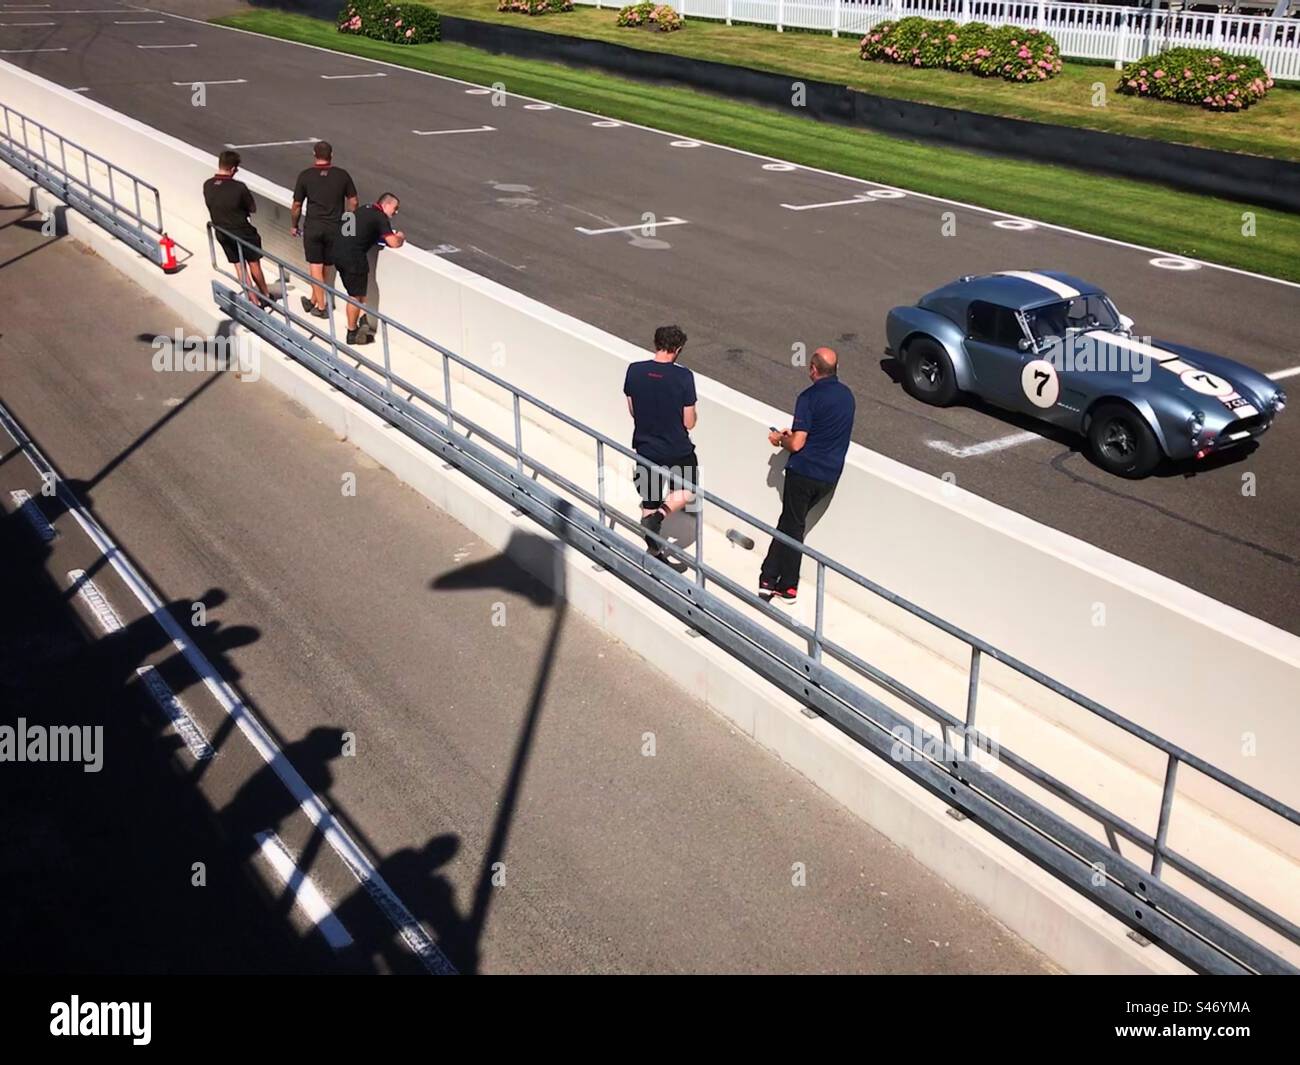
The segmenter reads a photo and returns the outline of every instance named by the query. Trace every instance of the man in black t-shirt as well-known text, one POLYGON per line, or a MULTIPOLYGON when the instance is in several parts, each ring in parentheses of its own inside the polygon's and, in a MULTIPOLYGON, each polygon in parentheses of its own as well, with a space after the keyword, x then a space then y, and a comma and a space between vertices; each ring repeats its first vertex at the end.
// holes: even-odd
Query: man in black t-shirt
MULTIPOLYGON (((634 478, 641 496, 642 526, 657 536, 667 516, 686 507, 694 498, 690 489, 698 482, 698 462, 689 434, 696 424, 696 389, 692 372, 676 363, 688 337, 676 325, 656 329, 654 358, 628 365, 624 388, 629 411, 634 421, 633 448, 646 463, 638 462, 634 478), (672 480, 650 466, 666 467, 678 480, 672 480)), ((662 557, 661 547, 650 537, 645 537, 651 555, 662 557)))
POLYGON ((292 210, 291 235, 303 237, 305 257, 313 279, 322 285, 312 285, 312 298, 302 297, 304 311, 318 317, 326 317, 326 300, 323 285, 327 279, 327 269, 335 264, 335 245, 342 229, 344 212, 355 212, 359 200, 353 180, 346 170, 332 164, 332 146, 323 140, 313 145, 314 164, 300 173, 294 187, 292 210), (300 230, 299 226, 305 200, 306 204, 306 221, 300 230))
POLYGON ((212 224, 218 229, 215 236, 229 263, 234 264, 240 281, 250 298, 256 299, 253 293, 254 286, 263 296, 270 297, 260 262, 261 241, 259 232, 251 223, 249 216, 256 211, 256 204, 246 185, 233 177, 241 162, 240 154, 229 149, 218 156, 218 172, 204 183, 203 193, 212 224))
MULTIPOLYGON (((347 293, 364 305, 367 298, 370 266, 369 257, 372 248, 385 246, 395 248, 404 245, 404 233, 393 229, 391 220, 398 212, 400 205, 398 197, 391 193, 384 193, 372 204, 368 204, 356 210, 354 227, 345 228, 335 247, 335 260, 340 279, 347 293)), ((361 308, 352 303, 347 303, 348 343, 369 343, 373 341, 373 333, 360 329, 361 308)))

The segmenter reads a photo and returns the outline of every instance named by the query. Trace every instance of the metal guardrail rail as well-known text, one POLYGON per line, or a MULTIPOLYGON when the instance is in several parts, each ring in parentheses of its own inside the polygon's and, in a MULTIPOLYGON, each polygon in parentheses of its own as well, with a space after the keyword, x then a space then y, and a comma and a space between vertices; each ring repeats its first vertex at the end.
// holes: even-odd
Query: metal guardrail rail
MULTIPOLYGON (((1299 969, 1161 878, 1170 868, 1293 943, 1300 944, 1300 927, 1168 846, 1167 837, 1179 766, 1188 766, 1292 825, 1300 825, 1299 812, 796 540, 696 485, 696 537, 691 555, 658 536, 656 540, 692 577, 648 555, 639 520, 612 507, 605 494, 606 451, 636 461, 635 452, 371 307, 364 311, 378 326, 381 362, 338 339, 334 311, 339 302, 360 305, 345 293, 326 285, 328 324, 293 311, 288 294, 289 278, 311 285, 307 272, 260 248, 261 257, 277 266, 279 295, 264 309, 243 291, 237 278, 217 258, 213 226, 207 227, 212 269, 235 282, 233 290, 213 280, 214 301, 223 312, 529 516, 563 542, 597 562, 891 764, 1133 929, 1199 971, 1221 973, 1297 973, 1299 969), (1166 768, 1155 837, 986 736, 976 726, 980 664, 987 656, 1163 753, 1166 768), (831 571, 970 646, 970 672, 965 717, 961 719, 831 640, 824 629, 826 575, 831 571), (773 609, 703 559, 704 506, 717 508, 800 551, 816 568, 816 621, 812 628, 773 609), (545 415, 595 444, 597 492, 591 493, 523 449, 523 405, 533 418, 545 415), (504 439, 454 407, 452 364, 507 392, 513 409, 513 440, 504 439), (1104 843, 969 757, 976 744, 1005 765, 1103 826, 1104 843), (393 372, 390 342, 394 332, 421 347, 442 370, 443 397, 432 395, 393 372), (935 721, 939 735, 928 733, 824 662, 828 657, 935 721), (1151 855, 1146 869, 1120 853, 1121 838, 1151 855), (759 611, 788 631, 789 639, 772 632, 756 619, 759 611), (907 757, 895 756, 902 736, 907 757)), ((661 467, 659 474, 679 486, 680 477, 661 467)), ((239 246, 241 258, 249 243, 222 231, 239 246)))
POLYGON ((0 102, 4 130, 0 130, 0 158, 74 209, 87 216, 153 262, 163 266, 164 251, 160 243, 163 234, 160 192, 155 186, 0 102), (119 199, 119 191, 130 199, 128 203, 119 199), (75 167, 79 155, 81 167, 75 167))

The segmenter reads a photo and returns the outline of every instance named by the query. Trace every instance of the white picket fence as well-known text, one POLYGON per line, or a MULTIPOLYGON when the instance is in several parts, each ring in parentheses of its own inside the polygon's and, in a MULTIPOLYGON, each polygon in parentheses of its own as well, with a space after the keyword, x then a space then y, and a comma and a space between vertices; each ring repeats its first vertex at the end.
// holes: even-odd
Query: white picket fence
MULTIPOLYGON (((1300 19, 1199 12, 1150 12, 1117 5, 1056 2, 1052 0, 669 0, 684 16, 735 22, 827 31, 837 35, 861 35, 883 20, 914 16, 1036 27, 1054 35, 1065 57, 1113 60, 1117 65, 1170 46, 1216 47, 1228 53, 1257 56, 1276 79, 1300 80, 1300 19)), ((575 0, 592 7, 616 8, 622 5, 616 0, 575 0)))

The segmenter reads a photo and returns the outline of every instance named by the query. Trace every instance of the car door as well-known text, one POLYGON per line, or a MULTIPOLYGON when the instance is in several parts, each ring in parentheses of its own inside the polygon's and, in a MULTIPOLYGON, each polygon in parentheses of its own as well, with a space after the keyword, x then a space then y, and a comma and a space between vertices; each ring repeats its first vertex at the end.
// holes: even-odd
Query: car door
MULTIPOLYGON (((1031 406, 1022 385, 1022 374, 1027 363, 1036 358, 1032 353, 1019 351, 1019 343, 1025 336, 1014 310, 985 301, 972 301, 968 308, 965 344, 978 385, 979 395, 988 401, 1012 410, 1024 410, 1031 406)), ((1038 382, 1030 382, 1030 390, 1042 387, 1038 382)))

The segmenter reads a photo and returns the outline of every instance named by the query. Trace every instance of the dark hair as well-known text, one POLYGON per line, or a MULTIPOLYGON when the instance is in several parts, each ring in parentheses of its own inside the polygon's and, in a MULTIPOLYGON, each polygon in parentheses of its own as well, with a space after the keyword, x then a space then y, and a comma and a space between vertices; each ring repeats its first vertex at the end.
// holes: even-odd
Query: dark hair
POLYGON ((838 367, 837 363, 829 363, 817 350, 812 357, 812 365, 816 370, 820 377, 824 377, 837 376, 838 367))
POLYGON ((400 200, 396 195, 390 192, 384 192, 374 202, 376 206, 381 206, 390 201, 400 205, 400 200))
POLYGON ((675 325, 657 327, 654 336, 654 342, 656 351, 666 351, 676 353, 682 349, 687 341, 687 336, 679 326, 675 325))
POLYGON ((241 164, 241 157, 238 152, 231 150, 227 150, 220 153, 218 157, 218 163, 219 169, 226 171, 232 171, 241 164))
POLYGON ((322 141, 318 141, 314 146, 313 151, 314 157, 321 160, 332 160, 332 147, 328 142, 322 141))

